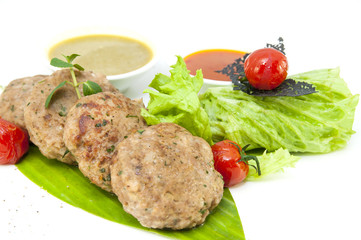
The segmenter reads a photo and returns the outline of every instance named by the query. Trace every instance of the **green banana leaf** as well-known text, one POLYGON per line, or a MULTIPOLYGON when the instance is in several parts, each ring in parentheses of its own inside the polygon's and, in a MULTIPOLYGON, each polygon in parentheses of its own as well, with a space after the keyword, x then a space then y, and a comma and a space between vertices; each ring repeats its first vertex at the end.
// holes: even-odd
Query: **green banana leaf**
POLYGON ((132 216, 124 211, 122 206, 115 195, 105 191, 90 182, 79 170, 76 166, 70 166, 55 160, 45 158, 35 146, 31 146, 28 153, 17 165, 18 169, 28 178, 51 194, 65 202, 93 214, 115 222, 136 228, 156 233, 174 239, 234 239, 241 240, 245 239, 243 229, 236 206, 229 189, 225 188, 223 198, 219 205, 207 218, 205 223, 198 227, 188 230, 175 231, 167 230, 159 230, 146 228, 140 225, 138 221, 132 216))

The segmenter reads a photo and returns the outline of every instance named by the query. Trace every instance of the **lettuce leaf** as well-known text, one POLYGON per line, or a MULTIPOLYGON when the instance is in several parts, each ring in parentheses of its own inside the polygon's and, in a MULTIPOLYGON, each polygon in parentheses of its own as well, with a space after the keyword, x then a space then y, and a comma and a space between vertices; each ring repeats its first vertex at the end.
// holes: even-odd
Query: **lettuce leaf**
POLYGON ((264 151, 262 155, 258 156, 257 157, 259 161, 262 173, 259 177, 256 170, 252 168, 249 169, 249 172, 247 176, 247 180, 259 180, 260 178, 280 172, 283 172, 284 167, 295 167, 295 165, 300 158, 300 157, 292 155, 290 153, 287 149, 283 149, 281 148, 273 152, 267 152, 267 150, 264 151))
POLYGON ((201 104, 209 116, 213 138, 215 142, 225 139, 233 140, 242 145, 250 144, 249 149, 264 148, 271 152, 281 148, 294 152, 327 153, 344 147, 354 132, 352 128, 355 110, 359 99, 359 94, 352 95, 346 84, 340 76, 340 68, 316 70, 291 76, 295 80, 309 82, 315 85, 318 93, 296 97, 260 97, 248 95, 240 91, 235 91, 230 87, 209 88, 200 98, 201 104))
POLYGON ((203 76, 201 71, 197 71, 196 75, 193 77, 190 76, 185 63, 182 57, 177 56, 177 63, 172 66, 170 77, 163 74, 157 74, 149 86, 157 91, 146 89, 143 93, 149 93, 150 97, 150 100, 146 109, 142 109, 141 115, 144 117, 148 125, 154 125, 163 122, 170 122, 175 123, 185 128, 194 135, 204 138, 209 144, 212 144, 212 135, 209 121, 206 111, 202 108, 198 98, 198 94, 203 84, 203 76))

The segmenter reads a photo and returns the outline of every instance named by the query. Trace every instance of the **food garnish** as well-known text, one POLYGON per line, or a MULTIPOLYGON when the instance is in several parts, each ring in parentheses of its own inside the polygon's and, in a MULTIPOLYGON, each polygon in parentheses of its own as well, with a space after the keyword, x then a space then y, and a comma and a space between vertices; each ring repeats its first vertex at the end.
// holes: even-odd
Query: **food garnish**
POLYGON ((257 156, 262 174, 258 176, 258 172, 255 169, 251 168, 250 169, 246 179, 248 181, 258 180, 277 173, 284 172, 284 168, 291 168, 295 167, 297 162, 301 159, 299 156, 292 155, 287 149, 280 148, 278 150, 270 152, 266 150, 262 153, 259 154, 259 151, 248 151, 257 156))
POLYGON ((29 138, 27 133, 19 127, 14 124, 7 121, 1 118, 0 119, 0 164, 13 164, 17 163, 28 150, 29 148, 29 138))
POLYGON ((257 89, 262 90, 271 90, 279 86, 286 79, 287 75, 288 67, 288 63, 287 59, 285 55, 279 51, 273 48, 262 48, 264 49, 259 49, 249 54, 244 63, 245 76, 249 82, 251 86, 257 89))
POLYGON ((149 86, 157 91, 146 89, 143 93, 149 93, 150 99, 146 110, 143 108, 141 114, 146 121, 148 125, 154 125, 163 122, 173 122, 185 128, 194 135, 204 138, 209 144, 213 144, 209 121, 207 114, 201 106, 198 98, 198 94, 203 84, 203 77, 201 71, 197 71, 197 74, 193 77, 190 76, 185 63, 182 57, 177 56, 177 62, 170 71, 171 75, 170 77, 163 74, 157 74, 149 86))
POLYGON ((214 143, 228 138, 242 146, 250 144, 249 150, 256 148, 261 148, 273 151, 282 148, 292 152, 302 152, 327 153, 345 147, 354 132, 352 128, 355 111, 359 98, 358 94, 352 95, 345 82, 339 75, 340 71, 336 69, 325 69, 302 73, 291 76, 296 81, 308 81, 317 87, 318 93, 295 97, 255 97, 239 91, 234 91, 231 86, 227 87, 209 88, 204 94, 200 95, 201 104, 209 116, 214 143))
POLYGON ((69 84, 74 87, 75 91, 79 100, 81 96, 79 89, 79 85, 83 83, 83 92, 84 96, 86 96, 94 94, 102 91, 101 87, 96 83, 92 81, 89 81, 83 82, 79 84, 76 79, 76 74, 75 76, 74 68, 80 71, 84 71, 84 68, 78 64, 73 64, 74 59, 81 55, 75 54, 70 54, 72 55, 68 56, 63 55, 66 60, 67 61, 64 61, 58 58, 52 58, 50 64, 53 66, 61 68, 69 68, 73 81, 73 82, 68 81, 64 81, 62 82, 56 87, 53 90, 49 95, 46 100, 45 104, 45 108, 49 108, 48 107, 55 92, 66 84, 69 84))
POLYGON ((288 65, 284 50, 283 38, 279 38, 279 45, 267 44, 266 48, 257 50, 251 53, 245 55, 241 58, 236 59, 233 63, 228 65, 221 70, 217 71, 218 72, 229 76, 234 84, 234 90, 240 90, 250 95, 259 96, 290 96, 294 97, 313 93, 317 92, 315 88, 312 84, 305 82, 298 82, 290 78, 286 79, 287 73, 288 65))
MULTIPOLYGON (((257 148, 261 146, 253 142, 246 142, 253 139, 246 135, 242 136, 242 132, 233 132, 239 129, 243 129, 250 131, 254 128, 252 122, 263 118, 263 114, 256 119, 252 119, 244 124, 238 121, 238 114, 246 116, 251 115, 253 111, 257 111, 258 107, 252 108, 255 104, 251 102, 255 97, 246 94, 233 91, 231 87, 219 88, 209 88, 206 93, 195 98, 194 95, 199 92, 200 87, 192 89, 194 82, 201 81, 201 78, 191 78, 187 70, 182 64, 182 59, 178 57, 177 70, 185 75, 181 77, 175 77, 174 70, 170 78, 161 74, 156 76, 150 86, 163 91, 159 93, 151 90, 144 91, 150 93, 150 101, 146 109, 142 109, 142 115, 149 125, 153 125, 161 122, 171 122, 179 124, 192 132, 192 134, 206 139, 210 145, 225 139, 230 139, 242 146, 249 144, 256 145, 251 147, 257 148), (245 103, 244 109, 250 110, 250 113, 242 111, 243 105, 238 105, 236 97, 246 97, 250 101, 245 103), (213 101, 211 95, 213 91, 221 91, 220 96, 216 95, 217 99, 221 96, 226 99, 230 98, 229 102, 222 99, 213 101), (209 129, 203 127, 210 125, 210 131, 191 131, 200 124, 203 124, 201 129, 209 129), (203 119, 197 118, 198 114, 205 110, 206 114, 203 119), (192 98, 187 97, 191 94, 192 98), (201 105, 198 104, 200 100, 201 105)), ((258 158, 262 172, 262 177, 281 171, 286 167, 293 167, 299 158, 291 155, 287 149, 280 149, 277 148, 262 152, 258 158), (267 165, 270 161, 273 165, 267 165), (277 149, 279 149, 275 152, 271 152, 277 149)), ((258 173, 252 167, 247 178, 259 178, 258 173)), ((260 139, 262 143, 268 139, 260 139)), ((258 98, 259 103, 264 100, 258 98)), ((275 129, 271 127, 271 133, 275 129)), ((199 70, 198 77, 201 74, 199 70)))
POLYGON ((229 187, 233 186, 243 181, 247 176, 249 172, 249 166, 252 166, 260 177, 261 171, 260 167, 259 162, 256 156, 246 155, 245 151, 249 145, 247 145, 243 148, 233 141, 227 140, 222 141, 218 142, 211 147, 213 152, 214 160, 214 166, 217 171, 223 176, 224 186, 229 187), (256 165, 250 165, 249 162, 251 160, 255 161, 256 165))

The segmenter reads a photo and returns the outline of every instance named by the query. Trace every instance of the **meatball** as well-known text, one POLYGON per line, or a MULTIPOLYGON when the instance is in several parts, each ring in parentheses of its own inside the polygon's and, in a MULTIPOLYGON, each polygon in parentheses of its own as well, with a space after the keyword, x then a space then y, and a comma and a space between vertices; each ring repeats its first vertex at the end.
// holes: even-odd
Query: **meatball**
POLYGON ((15 124, 25 130, 26 128, 24 120, 24 109, 27 103, 27 99, 30 94, 31 90, 36 83, 41 80, 48 76, 46 75, 35 75, 35 76, 16 79, 10 82, 4 90, 0 97, 0 116, 4 119, 15 124))
MULTIPOLYGON (((30 136, 30 140, 39 147, 39 149, 44 156, 51 159, 57 159, 60 161, 70 164, 74 164, 75 160, 71 153, 67 150, 63 141, 63 129, 65 125, 66 117, 69 110, 75 103, 77 100, 77 96, 75 90, 70 84, 66 84, 55 92, 48 108, 45 108, 45 103, 48 96, 62 81, 73 81, 69 69, 64 69, 55 72, 51 75, 35 85, 30 94, 27 105, 24 111, 25 124, 30 136)), ((75 73, 78 83, 89 80, 97 83, 101 86, 103 91, 110 91, 115 92, 118 90, 112 85, 111 85, 104 75, 90 72, 85 72, 75 71, 75 73)), ((82 92, 82 88, 80 87, 80 91, 82 92)))
POLYGON ((134 216, 144 227, 157 228, 180 229, 191 228, 204 222, 207 215, 220 203, 223 193, 223 181, 221 175, 214 169, 213 156, 210 145, 203 139, 194 136, 184 128, 172 123, 162 123, 147 128, 143 131, 139 131, 118 144, 111 168, 112 188, 126 211, 134 216))
POLYGON ((110 93, 103 92, 81 98, 69 111, 64 130, 64 141, 67 148, 75 157, 81 171, 88 178, 95 184, 107 191, 111 191, 111 179, 109 166, 110 166, 112 156, 118 143, 131 134, 139 129, 143 129, 147 126, 144 120, 140 114, 140 111, 142 106, 138 100, 134 101, 126 97, 120 93, 110 93))

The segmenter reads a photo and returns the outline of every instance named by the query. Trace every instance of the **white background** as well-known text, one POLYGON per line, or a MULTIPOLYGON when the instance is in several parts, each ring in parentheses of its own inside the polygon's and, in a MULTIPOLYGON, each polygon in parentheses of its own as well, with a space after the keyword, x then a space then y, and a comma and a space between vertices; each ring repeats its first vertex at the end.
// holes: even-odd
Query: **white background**
MULTIPOLYGON (((0 1, 0 84, 4 85, 16 78, 49 72, 43 56, 48 39, 61 32, 78 26, 118 26, 132 30, 150 38, 158 45, 161 60, 153 71, 168 74, 168 65, 175 63, 175 55, 184 55, 194 50, 210 48, 226 48, 250 51, 264 47, 266 43, 276 43, 279 36, 283 36, 291 74, 322 68, 341 67, 341 74, 354 94, 361 93, 360 74, 361 39, 360 35, 361 15, 361 1, 355 1, 220 1, 162 1, 158 0, 148 1, 67 1, 0 1)), ((355 133, 346 148, 329 154, 303 156, 296 167, 263 181, 243 183, 230 189, 235 199, 247 239, 252 240, 274 239, 281 240, 299 239, 318 240, 322 239, 333 240, 361 240, 361 196, 360 192, 361 174, 361 159, 359 151, 361 141, 360 106, 358 106, 354 126, 355 133)), ((0 166, 0 240, 25 239, 111 239, 162 239, 163 237, 120 225, 95 216, 62 202, 34 184, 20 173, 14 166, 0 166)), ((154 74, 143 83, 133 87, 127 94, 131 97, 139 95, 152 78, 154 74)))

